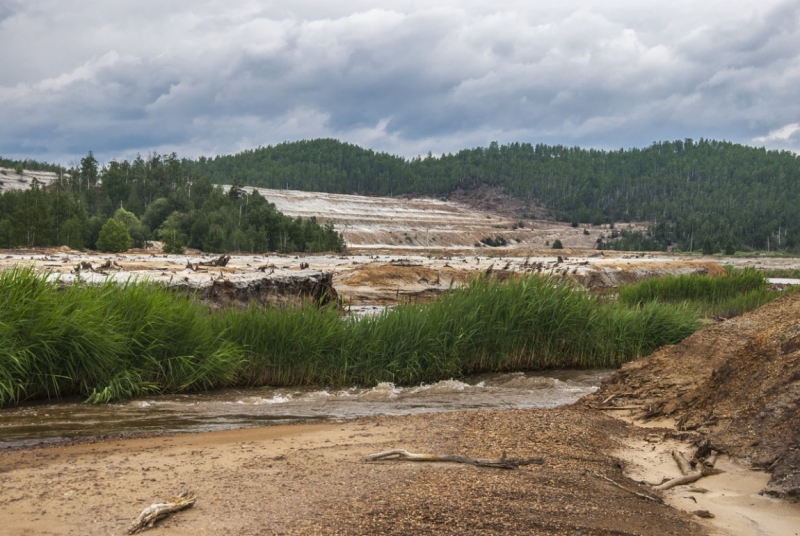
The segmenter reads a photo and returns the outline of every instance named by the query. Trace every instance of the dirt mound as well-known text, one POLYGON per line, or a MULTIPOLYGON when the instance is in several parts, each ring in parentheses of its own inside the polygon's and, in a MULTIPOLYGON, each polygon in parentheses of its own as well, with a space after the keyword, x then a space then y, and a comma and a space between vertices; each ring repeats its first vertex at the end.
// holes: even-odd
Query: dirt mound
POLYGON ((450 283, 457 284, 462 284, 467 282, 478 275, 478 271, 470 271, 447 268, 436 270, 422 265, 406 264, 390 264, 386 265, 366 265, 362 268, 354 271, 342 279, 342 283, 351 287, 364 286, 394 288, 400 286, 410 285, 441 286, 447 287, 450 283))
POLYGON ((173 284, 172 288, 187 293, 202 302, 225 308, 234 305, 247 306, 253 303, 262 306, 298 306, 310 302, 324 305, 337 301, 338 295, 332 283, 332 274, 310 270, 306 270, 292 274, 283 274, 246 281, 215 280, 208 284, 199 286, 186 283, 173 284))
POLYGON ((800 291, 783 297, 753 312, 706 328, 676 345, 663 348, 646 358, 623 366, 619 372, 605 380, 600 390, 587 399, 590 403, 640 407, 643 418, 674 417, 679 430, 694 431, 700 437, 707 437, 715 449, 748 462, 754 467, 769 471, 773 476, 764 492, 773 496, 800 499, 800 291))
POLYGON ((630 285, 639 283, 647 279, 669 275, 708 275, 716 277, 728 275, 726 271, 719 264, 712 262, 695 262, 691 261, 683 262, 651 262, 619 261, 613 264, 605 265, 595 265, 586 270, 578 271, 572 278, 585 287, 591 289, 616 288, 623 285, 630 285))

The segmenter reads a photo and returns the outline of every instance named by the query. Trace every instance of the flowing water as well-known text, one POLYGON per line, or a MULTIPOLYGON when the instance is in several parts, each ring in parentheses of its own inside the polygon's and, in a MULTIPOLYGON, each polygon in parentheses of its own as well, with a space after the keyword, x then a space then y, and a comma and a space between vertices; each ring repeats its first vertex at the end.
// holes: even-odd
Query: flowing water
POLYGON ((598 388, 602 378, 610 374, 611 370, 571 371, 527 373, 490 374, 471 377, 463 381, 449 380, 413 387, 398 387, 385 382, 371 388, 324 389, 314 388, 277 389, 273 388, 232 389, 185 395, 156 396, 117 404, 91 405, 78 402, 40 403, 0 410, 0 448, 51 442, 69 438, 99 436, 137 432, 196 432, 325 419, 343 419, 376 415, 395 415, 476 409, 529 408, 548 408, 570 403, 598 388))

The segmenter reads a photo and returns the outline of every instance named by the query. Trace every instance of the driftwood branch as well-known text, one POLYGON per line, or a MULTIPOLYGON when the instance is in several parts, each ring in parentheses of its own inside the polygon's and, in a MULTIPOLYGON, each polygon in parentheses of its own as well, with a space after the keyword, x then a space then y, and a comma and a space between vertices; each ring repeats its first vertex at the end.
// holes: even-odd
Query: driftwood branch
POLYGON ((171 514, 194 505, 196 500, 195 494, 190 491, 186 491, 175 497, 171 498, 162 503, 156 503, 152 504, 147 508, 132 522, 127 531, 128 534, 135 534, 147 528, 153 527, 155 523, 171 514))
POLYGON ((514 469, 520 466, 544 463, 544 459, 540 458, 520 459, 514 459, 506 458, 504 453, 503 458, 497 459, 474 458, 456 455, 416 454, 403 449, 397 449, 364 456, 365 461, 388 460, 393 460, 427 462, 443 462, 462 463, 485 467, 505 469, 514 469))
POLYGON ((697 469, 693 468, 690 462, 677 450, 673 450, 672 455, 676 462, 683 476, 669 480, 653 488, 653 489, 661 491, 670 489, 677 486, 694 482, 700 479, 703 475, 702 464, 698 464, 697 469))
POLYGON ((589 473, 606 480, 616 487, 622 490, 641 498, 662 504, 664 502, 660 497, 648 495, 631 490, 624 487, 615 481, 601 474, 594 472, 589 473))

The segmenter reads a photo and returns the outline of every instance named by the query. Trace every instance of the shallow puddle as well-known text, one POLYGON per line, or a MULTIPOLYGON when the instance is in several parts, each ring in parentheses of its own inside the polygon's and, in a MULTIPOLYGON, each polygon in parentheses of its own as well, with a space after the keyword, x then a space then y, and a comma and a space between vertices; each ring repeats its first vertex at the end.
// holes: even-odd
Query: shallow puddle
POLYGON ((334 418, 344 419, 375 415, 395 415, 476 409, 525 408, 548 408, 570 403, 597 389, 601 381, 611 370, 555 371, 531 373, 488 374, 468 378, 463 381, 449 380, 413 387, 398 387, 385 382, 372 388, 321 389, 317 388, 274 389, 270 388, 233 389, 186 395, 156 396, 118 404, 92 405, 76 402, 40 403, 0 410, 0 448, 55 441, 67 438, 95 436, 136 432, 198 432, 334 418))

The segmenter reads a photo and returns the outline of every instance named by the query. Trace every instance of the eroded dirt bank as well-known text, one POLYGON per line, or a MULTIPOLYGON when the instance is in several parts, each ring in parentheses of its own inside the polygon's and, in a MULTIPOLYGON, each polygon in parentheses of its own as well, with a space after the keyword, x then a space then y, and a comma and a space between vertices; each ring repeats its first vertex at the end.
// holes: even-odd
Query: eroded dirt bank
POLYGON ((670 418, 677 430, 691 432, 700 440, 706 437, 715 449, 742 461, 755 468, 769 471, 772 475, 764 491, 771 496, 800 499, 800 293, 792 293, 739 317, 706 328, 676 345, 662 348, 650 356, 626 365, 604 381, 600 390, 583 400, 588 404, 637 408, 632 417, 645 420, 670 418))
POLYGON ((641 436, 644 431, 592 410, 577 407, 552 410, 508 410, 375 418, 310 425, 283 426, 167 437, 117 440, 0 453, 0 478, 3 482, 0 506, 1 534, 121 534, 142 509, 155 500, 170 497, 185 488, 196 491, 197 505, 164 521, 158 531, 163 535, 364 534, 618 534, 623 535, 708 534, 690 515, 615 487, 602 477, 608 477, 632 491, 648 493, 645 488, 625 479, 610 452, 625 440, 641 436), (363 455, 394 448, 426 453, 454 453, 477 457, 544 458, 544 464, 504 470, 440 463, 364 462, 363 455))

